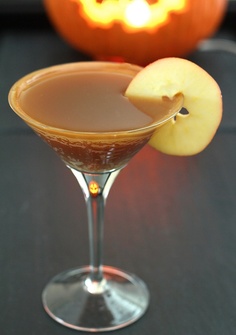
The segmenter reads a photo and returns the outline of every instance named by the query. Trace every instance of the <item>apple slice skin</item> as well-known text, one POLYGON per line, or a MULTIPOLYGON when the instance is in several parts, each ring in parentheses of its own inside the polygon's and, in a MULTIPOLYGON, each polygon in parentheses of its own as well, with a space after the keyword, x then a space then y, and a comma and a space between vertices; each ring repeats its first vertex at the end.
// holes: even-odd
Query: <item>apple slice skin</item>
POLYGON ((157 129, 151 138, 149 144, 159 151, 170 155, 187 156, 196 154, 204 150, 213 138, 220 124, 222 117, 222 97, 220 88, 214 79, 204 70, 193 62, 179 58, 170 57, 158 60, 141 70, 130 83, 125 93, 129 100, 134 104, 136 99, 144 98, 159 99, 164 96, 172 97, 180 93, 183 95, 183 106, 188 112, 187 116, 179 113, 173 118, 157 129))

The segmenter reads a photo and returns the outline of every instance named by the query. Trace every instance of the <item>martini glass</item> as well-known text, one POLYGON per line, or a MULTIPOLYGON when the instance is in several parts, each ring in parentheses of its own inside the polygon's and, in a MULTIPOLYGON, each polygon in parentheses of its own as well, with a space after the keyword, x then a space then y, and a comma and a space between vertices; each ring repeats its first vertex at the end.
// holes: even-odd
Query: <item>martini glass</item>
POLYGON ((129 325, 141 317, 147 309, 149 304, 149 292, 144 282, 135 275, 113 267, 103 265, 103 246, 104 210, 107 197, 113 183, 122 168, 126 166, 129 161, 148 141, 157 128, 174 116, 181 109, 182 103, 181 97, 172 100, 164 99, 160 101, 158 117, 136 110, 123 95, 128 84, 141 68, 135 65, 103 62, 82 62, 55 66, 40 70, 27 75, 14 84, 9 93, 9 102, 12 108, 36 133, 53 148, 76 178, 83 192, 87 209, 89 237, 90 265, 65 271, 55 276, 46 286, 42 294, 43 305, 47 313, 55 320, 65 326, 78 330, 94 332, 114 330, 129 325), (73 112, 74 104, 83 120, 75 120, 73 112), (108 103, 109 114, 104 115, 104 104, 108 103), (92 103, 91 108, 87 110, 87 103, 92 103), (86 99, 87 92, 91 93, 86 99), (119 84, 115 83, 118 77, 119 84))

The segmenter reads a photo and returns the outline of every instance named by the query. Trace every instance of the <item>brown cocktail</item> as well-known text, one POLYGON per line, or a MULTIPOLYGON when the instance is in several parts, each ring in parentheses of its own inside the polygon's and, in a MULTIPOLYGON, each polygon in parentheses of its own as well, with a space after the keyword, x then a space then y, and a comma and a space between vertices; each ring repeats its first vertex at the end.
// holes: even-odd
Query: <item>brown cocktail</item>
POLYGON ((93 62, 86 62, 61 65, 37 71, 24 77, 15 84, 10 91, 9 100, 12 108, 29 126, 53 148, 71 170, 79 182, 84 194, 88 212, 90 247, 90 265, 66 271, 52 279, 43 291, 43 302, 45 309, 52 318, 66 326, 79 330, 90 331, 103 331, 112 330, 123 327, 135 321, 143 315, 149 305, 149 293, 143 281, 131 274, 112 267, 102 265, 102 255, 103 223, 105 202, 111 186, 119 172, 138 151, 147 143, 157 127, 175 115, 181 107, 182 99, 177 96, 171 100, 165 97, 155 104, 157 110, 153 113, 148 114, 136 108, 124 97, 124 93, 131 80, 140 71, 139 67, 128 64, 93 62))

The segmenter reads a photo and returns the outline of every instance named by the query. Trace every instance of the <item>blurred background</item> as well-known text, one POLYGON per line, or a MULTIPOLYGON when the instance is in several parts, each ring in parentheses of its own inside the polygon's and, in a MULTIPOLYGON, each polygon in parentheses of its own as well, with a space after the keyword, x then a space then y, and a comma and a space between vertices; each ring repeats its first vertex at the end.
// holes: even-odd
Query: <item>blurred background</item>
POLYGON ((111 18, 113 14, 111 10, 108 16, 108 23, 100 24, 99 20, 105 22, 104 13, 106 12, 105 3, 119 1, 101 0, 88 1, 70 0, 0 0, 0 21, 2 33, 5 29, 46 29, 51 28, 71 47, 92 57, 116 60, 123 60, 144 65, 158 58, 169 56, 187 56, 194 51, 200 42, 210 37, 236 40, 236 0, 215 0, 201 1, 175 0, 176 6, 172 8, 163 6, 161 17, 159 13, 160 9, 159 1, 151 0, 126 0, 131 10, 125 14, 128 18, 123 19, 123 13, 118 14, 118 6, 114 5, 114 23, 111 18), (95 5, 100 7, 101 16, 92 14, 92 9, 95 5), (137 3, 141 9, 136 9, 131 3, 137 3), (145 9, 144 3, 147 4, 145 9))

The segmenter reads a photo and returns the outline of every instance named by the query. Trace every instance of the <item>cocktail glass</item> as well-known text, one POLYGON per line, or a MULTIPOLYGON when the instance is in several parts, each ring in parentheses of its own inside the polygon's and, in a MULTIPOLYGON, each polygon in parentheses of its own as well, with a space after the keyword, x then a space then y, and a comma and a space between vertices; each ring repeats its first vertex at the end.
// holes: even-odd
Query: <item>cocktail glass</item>
MULTIPOLYGON (((45 141, 54 149, 74 175, 82 189, 87 207, 89 237, 90 265, 68 270, 54 277, 47 285, 43 291, 42 296, 43 304, 46 311, 54 320, 68 327, 79 330, 95 332, 114 330, 129 325, 141 317, 145 312, 149 304, 149 292, 144 282, 135 275, 113 267, 103 265, 103 245, 104 211, 105 203, 112 184, 121 170, 138 151, 148 142, 154 131, 165 122, 172 118, 181 108, 183 101, 179 98, 172 102, 165 98, 161 103, 161 113, 145 126, 131 129, 111 131, 82 131, 53 126, 34 118, 30 113, 25 111, 21 101, 21 96, 27 91, 39 83, 43 83, 52 78, 65 74, 71 74, 92 72, 96 74, 105 73, 115 76, 120 74, 129 76, 131 80, 140 69, 138 66, 127 64, 95 62, 83 62, 55 66, 40 70, 27 75, 14 84, 9 93, 9 102, 13 110, 45 141)), ((93 108, 97 108, 95 100, 93 108)))

